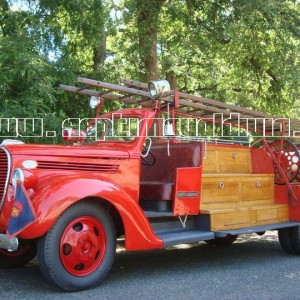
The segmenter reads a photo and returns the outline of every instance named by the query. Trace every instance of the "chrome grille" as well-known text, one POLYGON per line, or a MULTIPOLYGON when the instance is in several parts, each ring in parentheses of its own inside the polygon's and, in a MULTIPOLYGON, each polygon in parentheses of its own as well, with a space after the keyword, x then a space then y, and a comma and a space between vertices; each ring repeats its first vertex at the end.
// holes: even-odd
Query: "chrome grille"
POLYGON ((4 148, 0 148, 0 211, 1 209, 4 201, 7 188, 8 184, 9 177, 10 171, 10 157, 8 151, 4 148))

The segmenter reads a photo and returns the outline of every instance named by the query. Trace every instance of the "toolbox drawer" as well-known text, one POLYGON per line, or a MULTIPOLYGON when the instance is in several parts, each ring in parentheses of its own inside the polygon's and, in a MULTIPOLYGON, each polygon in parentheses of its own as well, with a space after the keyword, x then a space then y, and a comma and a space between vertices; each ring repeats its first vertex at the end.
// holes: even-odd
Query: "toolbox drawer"
POLYGON ((247 177, 242 180, 242 200, 256 200, 271 199, 273 203, 274 195, 274 177, 271 175, 267 177, 257 176, 253 178, 247 178, 247 177))
POLYGON ((270 205, 266 206, 259 206, 248 208, 239 209, 223 210, 213 210, 202 213, 209 214, 210 218, 210 230, 223 230, 236 229, 255 226, 264 225, 275 223, 285 222, 289 221, 289 212, 288 205, 270 205))
POLYGON ((216 203, 232 201, 238 201, 241 197, 241 185, 240 181, 235 178, 226 178, 222 177, 218 178, 214 177, 203 177, 202 184, 202 203, 209 203, 216 202, 216 203))

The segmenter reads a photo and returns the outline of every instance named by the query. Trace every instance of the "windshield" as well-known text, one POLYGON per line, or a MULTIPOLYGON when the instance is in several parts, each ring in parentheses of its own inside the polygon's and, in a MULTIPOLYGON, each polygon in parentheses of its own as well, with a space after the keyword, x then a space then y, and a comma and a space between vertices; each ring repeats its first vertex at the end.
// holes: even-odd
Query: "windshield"
POLYGON ((140 122, 139 118, 135 117, 126 117, 119 115, 113 115, 111 119, 105 118, 94 118, 88 126, 87 131, 87 136, 88 140, 93 141, 133 141, 139 134, 140 126, 140 122))

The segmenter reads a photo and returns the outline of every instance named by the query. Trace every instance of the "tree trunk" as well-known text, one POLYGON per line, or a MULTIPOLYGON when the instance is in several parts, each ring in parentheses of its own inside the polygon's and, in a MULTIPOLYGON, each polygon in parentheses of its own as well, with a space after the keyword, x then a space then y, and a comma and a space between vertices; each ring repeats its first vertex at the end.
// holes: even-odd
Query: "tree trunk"
POLYGON ((100 41, 98 46, 94 48, 93 55, 93 70, 96 71, 101 67, 103 66, 106 58, 106 34, 104 26, 102 29, 100 41))
POLYGON ((137 18, 137 22, 139 42, 141 65, 141 73, 140 77, 141 81, 146 82, 159 79, 158 61, 157 52, 157 44, 158 23, 160 10, 165 1, 166 0, 158 0, 140 1, 136 0, 136 5, 138 13, 137 18))
POLYGON ((166 78, 167 80, 170 84, 171 89, 173 90, 177 89, 177 82, 176 73, 172 70, 168 71, 166 74, 166 78))

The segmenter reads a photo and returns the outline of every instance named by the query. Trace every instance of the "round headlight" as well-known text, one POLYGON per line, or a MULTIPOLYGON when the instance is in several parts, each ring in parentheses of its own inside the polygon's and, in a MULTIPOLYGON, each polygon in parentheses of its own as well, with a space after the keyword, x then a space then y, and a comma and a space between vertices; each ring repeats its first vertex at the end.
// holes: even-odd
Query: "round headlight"
POLYGON ((97 107, 100 103, 100 97, 92 96, 91 95, 90 102, 90 107, 93 109, 97 107))
POLYGON ((148 85, 148 89, 149 93, 151 99, 157 99, 161 97, 165 97, 170 95, 170 85, 168 81, 166 80, 160 80, 158 81, 150 81, 148 85))
POLYGON ((17 168, 16 168, 13 173, 12 180, 12 184, 15 189, 17 185, 18 180, 19 181, 24 182, 24 174, 22 170, 23 169, 17 168))

